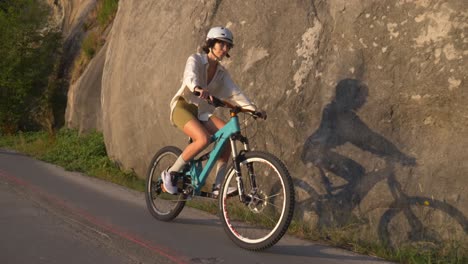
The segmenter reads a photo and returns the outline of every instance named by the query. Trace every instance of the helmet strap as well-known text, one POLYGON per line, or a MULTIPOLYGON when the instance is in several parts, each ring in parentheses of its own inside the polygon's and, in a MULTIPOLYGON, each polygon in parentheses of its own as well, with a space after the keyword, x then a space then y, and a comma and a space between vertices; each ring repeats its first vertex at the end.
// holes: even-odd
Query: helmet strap
POLYGON ((213 52, 211 47, 209 48, 210 52, 211 54, 212 52, 212 55, 216 58, 214 59, 218 62, 222 61, 220 60, 222 59, 218 59, 220 58, 213 53, 215 52, 213 52))

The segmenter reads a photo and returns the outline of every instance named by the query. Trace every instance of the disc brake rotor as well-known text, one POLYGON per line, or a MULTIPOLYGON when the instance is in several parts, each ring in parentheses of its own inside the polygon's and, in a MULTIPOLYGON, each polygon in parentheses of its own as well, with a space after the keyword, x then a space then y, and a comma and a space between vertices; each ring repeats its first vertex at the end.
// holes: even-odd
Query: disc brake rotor
POLYGON ((262 191, 257 191, 257 193, 253 195, 252 194, 251 200, 248 205, 251 211, 255 213, 260 213, 266 208, 267 204, 267 198, 266 194, 262 191))

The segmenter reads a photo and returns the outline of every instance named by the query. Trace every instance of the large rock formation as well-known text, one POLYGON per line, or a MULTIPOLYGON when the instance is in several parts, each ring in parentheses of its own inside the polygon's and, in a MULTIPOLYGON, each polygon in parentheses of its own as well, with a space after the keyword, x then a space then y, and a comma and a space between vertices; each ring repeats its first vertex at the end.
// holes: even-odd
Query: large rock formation
POLYGON ((65 118, 68 127, 78 129, 80 133, 92 131, 102 131, 101 91, 102 75, 106 56, 107 46, 106 44, 91 61, 84 72, 78 80, 70 85, 68 92, 67 109, 66 108, 65 118))
MULTIPOLYGON (((97 4, 97 0, 46 0, 47 4, 51 7, 52 13, 51 18, 49 23, 51 27, 61 30, 63 38, 63 46, 62 57, 57 74, 58 79, 63 81, 59 91, 62 97, 67 97, 67 106, 57 106, 55 119, 57 127, 66 123, 70 126, 85 131, 99 129, 100 125, 99 121, 102 115, 99 111, 100 109, 100 81, 98 86, 99 90, 94 89, 89 93, 85 93, 82 88, 77 96, 73 84, 69 87, 66 81, 70 79, 70 72, 81 47, 81 43, 86 33, 86 29, 85 24, 90 14, 97 4), (93 99, 78 100, 85 97, 90 98, 94 98, 98 102, 93 105, 93 99)), ((99 75, 99 82, 103 71, 99 72, 89 68, 88 72, 92 71, 91 75, 99 75)), ((97 83, 94 81, 83 81, 83 87, 89 83, 97 83)))
POLYGON ((120 0, 119 10, 112 29, 102 79, 101 105, 102 109, 102 127, 109 155, 126 169, 134 170, 143 177, 152 155, 161 147, 169 144, 184 147, 185 135, 169 124, 169 101, 179 87, 186 59, 202 42, 208 29, 215 25, 226 25, 234 32, 236 45, 231 53, 232 58, 223 62, 239 85, 256 103, 269 113, 267 122, 259 122, 257 135, 253 140, 256 148, 270 151, 285 161, 296 183, 298 216, 313 227, 339 228, 370 241, 376 238, 392 245, 407 241, 435 245, 444 240, 466 240, 468 229, 468 168, 465 162, 468 158, 468 115, 467 96, 468 15, 466 0, 364 1, 357 0, 303 1, 174 1, 120 0))
MULTIPOLYGON (((52 8, 52 24, 58 27, 62 30, 64 37, 67 41, 71 37, 75 37, 76 32, 82 30, 81 26, 85 20, 88 15, 90 11, 96 4, 98 0, 46 0, 47 4, 52 8)), ((79 41, 74 41, 78 43, 76 43, 79 47, 79 41)))

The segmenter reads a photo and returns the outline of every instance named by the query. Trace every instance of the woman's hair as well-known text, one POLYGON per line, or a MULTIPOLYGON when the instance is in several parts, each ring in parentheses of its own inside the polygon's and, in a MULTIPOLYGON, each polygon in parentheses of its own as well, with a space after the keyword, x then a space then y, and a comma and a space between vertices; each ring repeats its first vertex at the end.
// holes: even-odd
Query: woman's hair
MULTIPOLYGON (((206 52, 204 53, 209 54, 211 48, 213 48, 216 43, 219 42, 223 42, 222 40, 216 39, 207 39, 203 45, 202 48, 203 52, 206 52)), ((228 52, 226 55, 227 58, 230 58, 230 54, 228 52)))
POLYGON ((207 54, 209 53, 211 48, 213 48, 216 42, 219 42, 219 40, 215 39, 207 39, 203 45, 202 48, 203 51, 207 54))

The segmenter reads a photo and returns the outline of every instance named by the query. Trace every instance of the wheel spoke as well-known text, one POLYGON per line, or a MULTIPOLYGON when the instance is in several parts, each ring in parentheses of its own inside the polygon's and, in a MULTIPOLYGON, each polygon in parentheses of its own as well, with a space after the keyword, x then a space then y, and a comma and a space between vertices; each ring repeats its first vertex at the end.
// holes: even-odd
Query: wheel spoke
MULTIPOLYGON (((291 221, 294 203, 294 194, 291 180, 289 174, 282 163, 276 158, 269 154, 258 152, 250 152, 246 154, 246 162, 241 164, 241 174, 243 178, 244 186, 244 193, 250 193, 252 186, 248 170, 246 164, 252 165, 256 173, 254 177, 257 187, 261 186, 252 197, 252 201, 248 205, 244 205, 238 202, 229 201, 224 192, 220 203, 223 223, 231 239, 240 246, 249 249, 259 250, 269 247, 276 243, 283 235, 286 231, 291 221)), ((225 186, 229 186, 237 186, 236 174, 232 169, 227 176, 225 186)), ((223 188, 227 191, 227 187, 223 188)))
POLYGON ((267 219, 271 221, 271 223, 276 224, 277 224, 277 220, 274 219, 268 215, 262 212, 261 214, 265 216, 267 219))
POLYGON ((275 203, 268 202, 268 199, 272 198, 270 197, 278 196, 276 195, 272 196, 270 196, 265 199, 260 199, 261 201, 265 201, 267 204, 279 209, 282 209, 283 208, 282 204, 281 206, 279 205, 273 204, 275 203))
POLYGON ((185 205, 186 197, 182 194, 174 195, 164 192, 161 188, 162 182, 160 178, 163 171, 173 164, 177 158, 181 153, 180 149, 173 147, 165 147, 156 154, 150 164, 151 164, 147 176, 147 186, 145 195, 148 209, 153 216, 159 220, 170 221, 178 215, 185 205))

